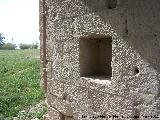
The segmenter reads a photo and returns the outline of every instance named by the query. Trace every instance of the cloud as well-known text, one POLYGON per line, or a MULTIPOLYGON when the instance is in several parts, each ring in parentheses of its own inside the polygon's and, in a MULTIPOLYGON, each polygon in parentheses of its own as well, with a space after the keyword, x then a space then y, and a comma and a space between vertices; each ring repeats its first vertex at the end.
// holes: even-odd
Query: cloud
POLYGON ((5 0, 0 1, 0 32, 2 32, 7 36, 10 41, 12 36, 14 38, 14 42, 19 43, 33 43, 34 41, 38 41, 39 37, 39 31, 38 33, 39 25, 39 1, 37 0, 5 0))

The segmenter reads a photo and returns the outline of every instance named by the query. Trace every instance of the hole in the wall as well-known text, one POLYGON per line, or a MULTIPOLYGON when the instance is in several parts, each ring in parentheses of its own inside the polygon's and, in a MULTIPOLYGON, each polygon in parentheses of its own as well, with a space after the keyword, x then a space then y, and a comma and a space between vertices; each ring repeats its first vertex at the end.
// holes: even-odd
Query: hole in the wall
POLYGON ((100 76, 111 77, 112 75, 111 60, 112 62, 112 38, 110 37, 106 38, 85 38, 80 40, 80 57, 79 61, 80 65, 80 73, 81 77, 96 76, 100 76))
POLYGON ((108 9, 112 9, 117 7, 117 0, 109 0, 108 3, 108 9))
POLYGON ((136 67, 134 69, 134 75, 137 75, 139 73, 139 69, 140 68, 136 67))

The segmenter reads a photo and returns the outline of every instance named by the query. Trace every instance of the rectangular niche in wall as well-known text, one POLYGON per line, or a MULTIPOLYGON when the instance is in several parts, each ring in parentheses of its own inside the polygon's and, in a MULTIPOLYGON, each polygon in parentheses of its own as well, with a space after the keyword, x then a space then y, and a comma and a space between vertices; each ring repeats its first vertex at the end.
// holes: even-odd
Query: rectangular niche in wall
POLYGON ((112 56, 112 38, 110 37, 106 38, 85 38, 80 40, 80 57, 79 61, 80 65, 80 73, 81 77, 107 77, 107 78, 112 76, 112 70, 111 66, 112 56))

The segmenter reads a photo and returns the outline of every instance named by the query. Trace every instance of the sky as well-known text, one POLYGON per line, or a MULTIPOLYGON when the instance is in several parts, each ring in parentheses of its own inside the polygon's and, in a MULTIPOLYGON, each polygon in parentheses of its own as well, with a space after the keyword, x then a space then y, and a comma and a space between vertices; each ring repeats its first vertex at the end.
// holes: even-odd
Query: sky
POLYGON ((38 42, 39 44, 39 0, 0 0, 0 33, 3 33, 3 35, 6 39, 5 38, 5 42, 11 42, 12 44, 12 37, 13 39, 13 43, 18 45, 19 44, 21 43, 30 44, 38 42))

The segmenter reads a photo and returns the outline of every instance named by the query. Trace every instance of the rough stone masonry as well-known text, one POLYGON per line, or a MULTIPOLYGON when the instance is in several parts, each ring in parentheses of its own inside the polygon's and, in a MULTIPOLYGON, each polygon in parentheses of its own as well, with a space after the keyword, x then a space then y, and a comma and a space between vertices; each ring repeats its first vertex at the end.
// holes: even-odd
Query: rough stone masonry
POLYGON ((45 120, 110 120, 114 119, 119 120, 160 120, 160 0, 40 0, 40 27, 41 49, 41 76, 46 93, 48 108, 49 110, 45 120))

